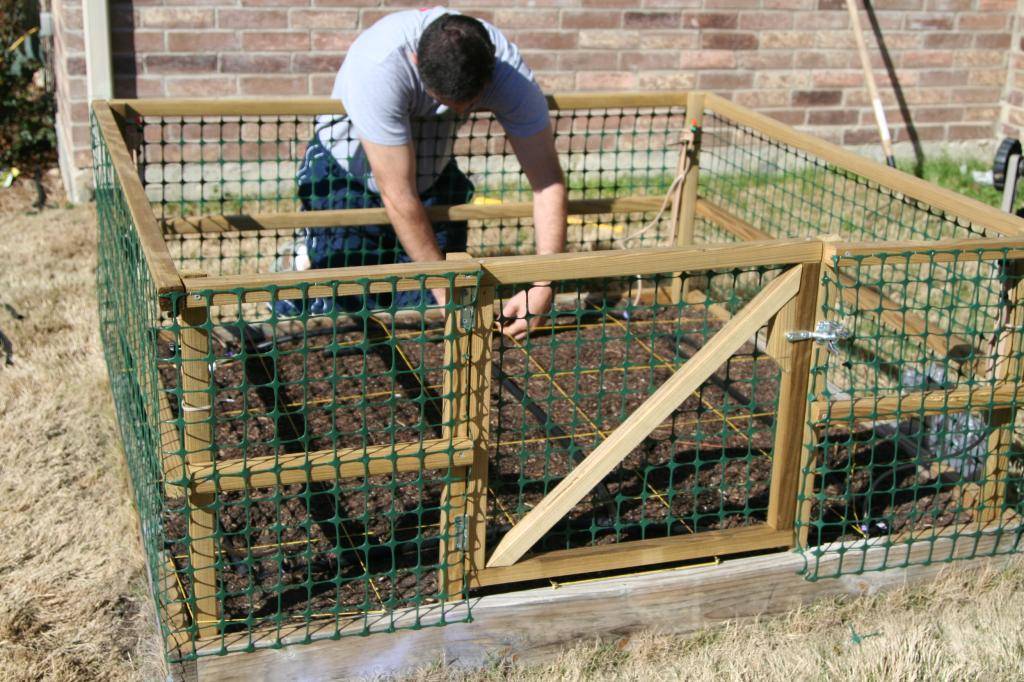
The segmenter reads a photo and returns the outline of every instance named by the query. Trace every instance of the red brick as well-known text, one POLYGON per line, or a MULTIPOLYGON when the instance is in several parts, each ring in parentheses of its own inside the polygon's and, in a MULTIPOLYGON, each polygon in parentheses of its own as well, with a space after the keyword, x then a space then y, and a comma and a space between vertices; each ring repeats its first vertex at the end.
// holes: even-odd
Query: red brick
POLYGON ((310 94, 314 96, 320 96, 327 97, 333 92, 333 86, 336 75, 314 74, 310 76, 310 94))
POLYGON ((239 81, 239 92, 244 95, 303 95, 308 94, 308 80, 302 75, 287 75, 285 76, 240 76, 239 81))
POLYGON ((930 49, 954 49, 967 47, 971 45, 972 40, 972 36, 964 33, 930 33, 924 37, 924 47, 930 49))
POLYGON ((310 46, 310 33, 306 31, 271 31, 265 32, 260 31, 256 32, 246 32, 242 34, 242 48, 247 51, 289 51, 308 50, 310 46))
MULTIPOLYGON (((300 54, 293 54, 291 60, 291 69, 293 73, 322 74, 336 74, 342 63, 343 59, 343 55, 339 54, 300 54)), ((270 69, 263 73, 273 73, 270 69)))
POLYGON ((735 12, 727 13, 699 12, 695 13, 684 13, 682 16, 682 23, 683 27, 698 28, 733 29, 738 28, 739 18, 739 14, 735 12))
POLYGON ((897 62, 905 68, 924 67, 948 67, 953 65, 953 52, 934 50, 927 50, 925 51, 907 51, 898 56, 899 62, 897 62))
POLYGON ((217 54, 162 54, 160 55, 147 55, 144 60, 146 72, 152 74, 187 74, 192 75, 200 73, 209 73, 217 70, 217 54))
POLYGON ((558 69, 567 71, 590 70, 617 70, 619 65, 619 53, 615 51, 586 51, 575 50, 558 53, 558 69))
POLYGON ((850 22, 849 15, 844 12, 811 11, 809 12, 802 12, 792 13, 793 22, 795 26, 804 31, 829 29, 834 30, 848 28, 850 22))
POLYGON ((358 31, 347 32, 339 31, 313 31, 311 34, 311 40, 312 50, 318 52, 346 52, 358 36, 358 31))
POLYGON ((812 125, 847 125, 856 123, 858 119, 858 112, 853 110, 837 109, 835 110, 813 110, 808 112, 807 119, 807 124, 812 125))
POLYGON ((565 29, 611 28, 622 27, 622 12, 607 10, 564 10, 561 15, 561 26, 565 29))
POLYGON ((794 55, 792 51, 760 51, 741 51, 736 54, 737 68, 757 71, 770 70, 793 69, 794 55))
POLYGON ((670 90, 691 89, 695 87, 696 78, 694 74, 672 71, 674 72, 650 73, 639 74, 638 83, 638 88, 642 90, 670 90))
POLYGON ((165 77, 127 76, 121 77, 115 77, 114 88, 115 96, 128 98, 143 97, 165 97, 165 77))
POLYGON ((767 9, 782 9, 794 11, 807 10, 813 10, 816 5, 816 0, 763 0, 762 8, 767 9))
POLYGON ((227 96, 238 94, 236 79, 235 76, 225 75, 208 77, 172 77, 164 79, 166 92, 168 97, 227 96))
POLYGON ((1016 10, 1017 6, 1017 0, 979 0, 978 5, 978 10, 983 11, 1004 11, 1011 12, 1016 10))
POLYGON ((213 9, 201 8, 178 8, 156 7, 143 7, 138 10, 139 22, 139 27, 162 28, 213 28, 215 20, 215 14, 213 9))
MULTIPOLYGON (((669 8, 673 9, 688 8, 699 8, 702 4, 702 0, 643 0, 643 7, 653 9, 660 9, 669 8)), ((620 7, 623 3, 619 3, 620 7)))
POLYGON ((803 125, 806 118, 806 112, 802 110, 774 110, 770 112, 770 117, 788 125, 795 126, 803 125))
POLYGON ((522 54, 524 60, 528 67, 535 72, 539 71, 556 70, 558 67, 559 52, 541 51, 524 51, 522 54))
POLYGON ((947 13, 937 14, 920 13, 922 14, 907 14, 905 21, 905 25, 908 30, 917 30, 932 31, 951 30, 954 24, 953 17, 947 13))
POLYGON ((206 51, 214 51, 221 52, 237 50, 240 46, 240 38, 238 33, 234 31, 166 31, 167 41, 167 48, 169 52, 206 51))
POLYGON ((724 72, 701 72, 698 76, 698 87, 702 89, 716 90, 731 90, 746 89, 753 86, 753 74, 746 72, 726 71, 724 72))
POLYGON ((665 51, 643 50, 641 51, 626 51, 621 53, 621 69, 645 70, 662 70, 678 68, 680 59, 677 51, 665 51))
MULTIPOLYGON (((740 15, 740 28, 746 30, 779 29, 787 29, 792 28, 794 24, 792 14, 788 12, 749 12, 740 15)), ((799 28, 806 28, 802 26, 799 28)))
POLYGON ((513 32, 510 38, 518 47, 526 49, 571 49, 577 46, 577 36, 576 32, 550 31, 540 31, 525 30, 513 32))
POLYGON ((222 56, 220 62, 220 71, 224 73, 278 73, 290 71, 291 61, 289 55, 275 54, 228 54, 222 56))
POLYGON ((629 11, 624 13, 623 18, 623 28, 630 29, 669 28, 676 28, 681 25, 680 14, 673 12, 643 12, 629 11))
POLYGON ((633 31, 592 29, 585 29, 578 32, 579 40, 578 44, 579 48, 620 49, 626 49, 635 47, 641 44, 639 32, 633 31))
POLYGON ((790 95, 788 90, 778 90, 772 91, 759 89, 755 90, 736 93, 734 100, 739 104, 758 110, 767 108, 778 107, 785 107, 789 105, 790 95))
POLYGON ((538 83, 545 92, 570 91, 576 87, 575 82, 575 75, 571 73, 558 72, 554 73, 538 74, 536 77, 538 83))
POLYGON ((583 90, 603 90, 628 89, 636 87, 637 79, 636 74, 632 73, 622 72, 592 71, 594 72, 579 72, 576 77, 576 86, 583 90))
POLYGON ((918 123, 936 123, 957 122, 963 120, 965 110, 961 107, 947 107, 917 107, 913 112, 913 120, 918 123))
POLYGON ((959 124, 949 126, 947 139, 951 141, 966 139, 986 139, 992 136, 994 127, 990 124, 959 124))
POLYGON ((761 49, 774 49, 805 48, 810 47, 807 34, 799 31, 765 31, 760 34, 760 45, 761 49))
POLYGON ((74 57, 66 58, 64 61, 65 71, 68 75, 77 76, 86 76, 86 62, 84 56, 76 56, 74 57))
POLYGON ((1005 85, 1006 79, 1006 73, 1004 69, 997 68, 993 69, 971 70, 968 75, 968 81, 971 85, 978 86, 986 86, 991 85, 996 86, 1001 85, 1005 85))
POLYGON ((793 106, 835 106, 840 104, 842 99, 842 92, 838 90, 810 90, 806 91, 794 91, 792 94, 792 100, 793 106))
POLYGON ((859 65, 859 60, 854 53, 835 51, 797 51, 794 56, 795 68, 802 69, 816 68, 821 69, 852 68, 859 65))
POLYGON ((728 69, 736 67, 736 54, 728 50, 703 50, 699 51, 682 51, 680 66, 685 69, 728 69))
MULTIPOLYGON (((297 6, 308 7, 311 2, 308 0, 241 0, 242 7, 276 7, 276 8, 297 6)), ((345 6, 351 6, 358 3, 346 2, 345 6)), ((318 1, 315 5, 323 4, 318 1)), ((223 2, 223 0, 215 0, 218 2, 223 2)))
POLYGON ((966 71, 935 70, 937 71, 926 71, 920 73, 919 80, 921 86, 963 86, 968 84, 968 75, 966 71))
POLYGON ((852 87, 861 86, 864 81, 864 76, 862 71, 841 71, 829 70, 813 73, 813 85, 818 88, 852 87))
POLYGON ((1011 47, 1012 37, 1010 34, 1001 34, 995 33, 993 34, 984 34, 976 35, 974 39, 974 46, 978 48, 995 49, 1000 49, 1007 50, 1011 47))
POLYGON ((669 49, 678 50, 699 49, 700 32, 691 30, 677 30, 651 31, 645 30, 640 32, 640 40, 638 44, 644 49, 669 49))
POLYGON ((1010 29, 1010 16, 1006 14, 992 13, 968 13, 957 16, 957 26, 959 30, 982 31, 1004 31, 1010 29))
POLYGON ((290 28, 323 29, 357 29, 359 17, 358 12, 341 9, 327 9, 323 8, 314 10, 291 10, 288 15, 290 28))
POLYGON ((704 49, 752 50, 757 49, 758 45, 758 40, 756 34, 750 33, 728 32, 717 32, 710 31, 702 33, 700 46, 704 49))
POLYGON ((809 72, 793 71, 768 71, 755 74, 755 86, 759 88, 772 89, 787 89, 791 91, 795 89, 808 89, 812 87, 812 74, 809 72))
POLYGON ((113 53, 142 52, 162 52, 166 49, 165 31, 125 30, 113 30, 111 34, 111 49, 113 53))
POLYGON ((288 14, 285 10, 275 9, 235 9, 219 8, 217 12, 217 24, 219 28, 242 29, 279 29, 288 27, 288 14))
POLYGON ((705 0, 704 7, 709 10, 722 9, 752 9, 761 7, 761 0, 705 0))
POLYGON ((973 4, 972 0, 927 0, 926 8, 931 11, 957 12, 969 10, 973 4))
MULTIPOLYGON (((997 119, 999 115, 999 107, 994 106, 992 107, 966 107, 962 120, 967 121, 974 121, 989 122, 997 119)), ((1018 100, 1017 105, 1023 103, 1018 100)), ((1024 93, 1016 93, 1020 95, 1024 93)))
POLYGON ((393 13, 393 11, 376 9, 360 9, 359 28, 363 30, 370 27, 382 18, 393 13))
POLYGON ((503 30, 517 28, 549 28, 559 25, 559 10, 525 9, 499 9, 494 12, 494 24, 503 30))

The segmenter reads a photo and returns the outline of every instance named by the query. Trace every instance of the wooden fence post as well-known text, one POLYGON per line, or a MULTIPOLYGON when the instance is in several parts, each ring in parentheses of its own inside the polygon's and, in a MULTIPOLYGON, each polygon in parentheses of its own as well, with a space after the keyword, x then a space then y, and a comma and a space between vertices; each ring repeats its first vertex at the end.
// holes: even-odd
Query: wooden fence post
MULTIPOLYGON (((441 583, 446 594, 463 591, 468 575, 484 567, 488 478, 488 443, 490 419, 492 335, 495 287, 477 287, 476 298, 470 309, 472 316, 464 319, 460 308, 446 320, 445 361, 444 395, 449 396, 444 403, 445 438, 468 437, 473 440, 473 462, 471 466, 454 467, 451 471, 452 479, 446 487, 442 508, 441 530, 448 535, 446 550, 440 560, 441 583), (470 329, 463 328, 463 321, 472 324, 470 329)), ((456 288, 452 294, 463 305, 460 297, 472 294, 470 289, 456 288)), ((450 260, 464 260, 469 258, 468 253, 448 254, 450 260)))
MULTIPOLYGON (((182 299, 180 313, 181 386, 182 394, 181 411, 184 424, 184 448, 188 465, 208 464, 212 462, 212 428, 210 355, 209 332, 205 327, 208 321, 208 307, 189 307, 182 299)), ((187 501, 189 553, 192 574, 193 612, 199 638, 216 635, 219 618, 219 606, 217 601, 216 542, 217 514, 213 507, 216 497, 216 493, 198 493, 190 486, 187 501)))
MULTIPOLYGON (((698 193, 700 149, 705 97, 703 92, 689 92, 687 97, 685 123, 686 131, 692 136, 682 146, 676 176, 685 172, 685 178, 678 194, 672 205, 671 222, 676 229, 674 246, 688 246, 693 244, 698 193)), ((671 301, 677 304, 689 288, 682 285, 682 272, 671 282, 671 301)))
MULTIPOLYGON (((1020 381, 1022 369, 1021 354, 1024 350, 1021 329, 1024 324, 1024 311, 1021 306, 1024 301, 1024 260, 1002 261, 1000 267, 1003 278, 1001 327, 993 338, 988 379, 997 384, 1007 381, 1020 381)), ((992 431, 989 437, 979 519, 981 526, 988 525, 1000 517, 1005 495, 1008 453, 1013 444, 1015 408, 1008 406, 992 411, 988 421, 992 431)))
POLYGON ((803 265, 799 293, 776 316, 769 334, 767 352, 781 367, 781 377, 775 431, 769 504, 766 523, 776 530, 791 530, 795 524, 803 449, 810 430, 808 426, 809 413, 808 394, 811 364, 815 342, 811 340, 791 342, 785 338, 786 331, 813 330, 819 316, 822 267, 820 263, 803 265))

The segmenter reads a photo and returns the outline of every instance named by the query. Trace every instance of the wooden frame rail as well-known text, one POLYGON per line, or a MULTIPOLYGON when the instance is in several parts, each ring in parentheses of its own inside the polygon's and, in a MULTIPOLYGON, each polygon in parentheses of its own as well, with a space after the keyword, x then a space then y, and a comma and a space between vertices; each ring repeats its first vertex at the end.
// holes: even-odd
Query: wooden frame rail
MULTIPOLYGON (((176 218, 162 221, 163 232, 171 234, 195 234, 273 230, 288 230, 312 227, 333 227, 390 224, 390 219, 384 207, 336 210, 214 215, 176 218)), ((533 202, 510 202, 498 204, 462 204, 426 207, 428 218, 432 221, 457 221, 531 217, 533 213, 533 202)), ((584 215, 626 213, 649 213, 658 211, 664 201, 660 196, 635 195, 627 197, 596 199, 576 199, 568 202, 568 215, 584 215)))
POLYGON ((831 401, 814 401, 811 406, 811 420, 824 426, 868 418, 884 420, 888 418, 925 416, 943 414, 970 409, 981 411, 994 407, 1007 408, 1018 402, 1024 401, 1024 389, 1009 382, 1005 382, 986 388, 960 388, 956 389, 913 392, 904 392, 899 395, 831 401))
POLYGON ((473 441, 465 437, 432 439, 415 442, 290 454, 261 456, 188 465, 188 474, 192 489, 199 494, 324 481, 331 481, 341 478, 443 469, 468 464, 472 461, 473 441))
MULTIPOLYGON (((252 116, 346 114, 340 100, 318 97, 265 98, 147 98, 110 100, 108 104, 113 110, 125 114, 131 113, 142 116, 165 116, 182 117, 205 116, 252 116)), ((585 92, 556 92, 545 96, 550 110, 598 109, 618 109, 626 107, 656 107, 681 106, 685 104, 688 91, 668 91, 585 92)))

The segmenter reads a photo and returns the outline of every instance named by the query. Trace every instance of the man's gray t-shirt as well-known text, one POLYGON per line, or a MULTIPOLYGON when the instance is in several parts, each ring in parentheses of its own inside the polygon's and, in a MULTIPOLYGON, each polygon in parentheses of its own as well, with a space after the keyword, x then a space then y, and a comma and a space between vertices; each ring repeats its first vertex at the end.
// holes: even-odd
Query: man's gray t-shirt
MULTIPOLYGON (((347 113, 345 118, 322 116, 317 119, 317 136, 341 166, 357 178, 368 178, 367 186, 372 191, 378 191, 359 139, 382 145, 397 146, 412 142, 416 148, 417 170, 417 191, 422 193, 431 187, 451 157, 456 129, 462 120, 426 93, 411 55, 416 52, 421 35, 430 23, 444 14, 454 12, 442 6, 430 9, 403 11, 386 16, 362 33, 351 46, 335 80, 332 98, 341 100, 347 113)), ((491 111, 510 137, 525 137, 542 131, 549 121, 546 101, 530 70, 523 61, 518 49, 490 24, 483 22, 495 47, 495 69, 493 77, 474 109, 491 111)))

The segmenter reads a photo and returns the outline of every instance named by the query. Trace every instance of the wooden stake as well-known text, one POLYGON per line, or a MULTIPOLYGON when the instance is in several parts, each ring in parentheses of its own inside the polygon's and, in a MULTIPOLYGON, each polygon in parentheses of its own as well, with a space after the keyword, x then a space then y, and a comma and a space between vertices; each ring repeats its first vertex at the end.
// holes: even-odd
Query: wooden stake
MULTIPOLYGON (((184 423, 184 448, 188 465, 209 464, 212 460, 212 429, 210 355, 209 335, 205 326, 208 321, 208 308, 182 306, 180 311, 181 385, 182 395, 181 409, 184 423)), ((217 600, 216 547, 217 511, 212 507, 217 497, 212 493, 200 493, 190 487, 187 502, 189 552, 192 576, 192 598, 198 638, 214 636, 218 633, 219 605, 217 600)))

